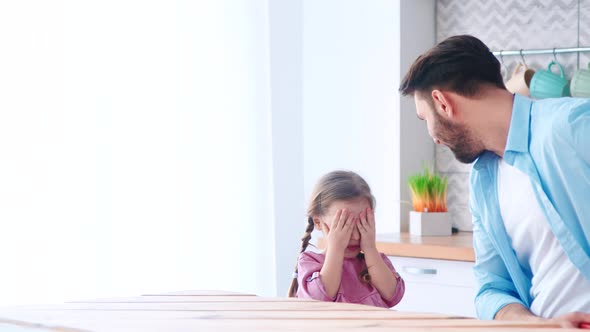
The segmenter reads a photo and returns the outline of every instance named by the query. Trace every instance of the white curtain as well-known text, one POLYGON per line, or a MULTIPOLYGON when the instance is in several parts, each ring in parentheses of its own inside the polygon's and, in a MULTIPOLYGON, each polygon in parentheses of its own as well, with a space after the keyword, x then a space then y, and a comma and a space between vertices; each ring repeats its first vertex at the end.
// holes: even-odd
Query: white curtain
POLYGON ((236 290, 271 295, 275 289, 273 242, 268 29, 268 1, 120 1, 0 1, 0 305, 7 304, 54 302, 104 296, 136 295, 142 293, 204 288, 236 290))

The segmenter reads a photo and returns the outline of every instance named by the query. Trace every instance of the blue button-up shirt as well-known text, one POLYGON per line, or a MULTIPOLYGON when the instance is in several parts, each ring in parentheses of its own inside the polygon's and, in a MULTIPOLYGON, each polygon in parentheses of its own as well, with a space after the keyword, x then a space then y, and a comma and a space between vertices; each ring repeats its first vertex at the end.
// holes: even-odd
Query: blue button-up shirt
MULTIPOLYGON (((567 256, 586 278, 590 279, 590 99, 564 98, 534 101, 515 94, 511 122, 504 157, 505 162, 517 168, 530 177, 536 199, 549 224, 552 231, 564 250, 567 256)), ((499 156, 491 152, 486 152, 477 159, 472 169, 470 180, 470 206, 473 217, 474 247, 476 255, 474 271, 479 288, 475 301, 478 318, 491 320, 501 308, 510 303, 519 303, 528 308, 533 300, 530 294, 532 274, 520 265, 504 225, 499 208, 497 188, 497 171, 499 156)), ((561 271, 552 271, 557 275, 561 271)))

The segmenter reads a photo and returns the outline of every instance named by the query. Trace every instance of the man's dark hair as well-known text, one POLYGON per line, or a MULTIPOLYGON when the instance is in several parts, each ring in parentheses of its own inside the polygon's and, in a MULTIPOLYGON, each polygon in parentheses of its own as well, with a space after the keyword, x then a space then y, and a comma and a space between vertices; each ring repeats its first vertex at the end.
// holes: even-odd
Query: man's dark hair
POLYGON ((500 69, 500 63, 481 40, 469 35, 460 35, 447 38, 417 58, 402 81, 399 90, 403 95, 413 95, 417 92, 430 94, 433 89, 437 89, 451 91, 463 96, 470 97, 477 95, 485 85, 505 89, 500 69))

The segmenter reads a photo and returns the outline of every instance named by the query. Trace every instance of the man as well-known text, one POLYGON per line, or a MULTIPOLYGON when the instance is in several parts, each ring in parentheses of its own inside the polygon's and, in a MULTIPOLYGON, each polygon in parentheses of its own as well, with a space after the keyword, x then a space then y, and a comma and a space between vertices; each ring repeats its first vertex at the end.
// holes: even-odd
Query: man
POLYGON ((465 35, 452 37, 438 44, 415 61, 400 86, 401 94, 414 96, 418 118, 426 121, 429 133, 436 143, 448 146, 458 160, 464 163, 474 162, 470 180, 470 204, 473 217, 474 246, 476 257, 474 272, 480 288, 475 300, 478 316, 483 319, 551 320, 565 327, 580 327, 590 322, 590 99, 561 98, 534 101, 507 91, 500 73, 500 64, 486 45, 474 37, 465 35))

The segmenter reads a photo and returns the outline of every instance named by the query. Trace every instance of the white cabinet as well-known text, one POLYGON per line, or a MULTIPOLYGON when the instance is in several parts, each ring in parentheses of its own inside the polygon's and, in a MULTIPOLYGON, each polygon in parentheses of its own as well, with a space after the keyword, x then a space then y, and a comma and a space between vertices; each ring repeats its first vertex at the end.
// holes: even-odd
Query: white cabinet
POLYGON ((394 307, 395 310, 402 311, 441 313, 469 317, 475 317, 474 299, 477 291, 476 283, 472 272, 473 262, 468 262, 389 256, 389 258, 398 272, 405 281, 406 289, 404 297, 400 303, 394 307))

